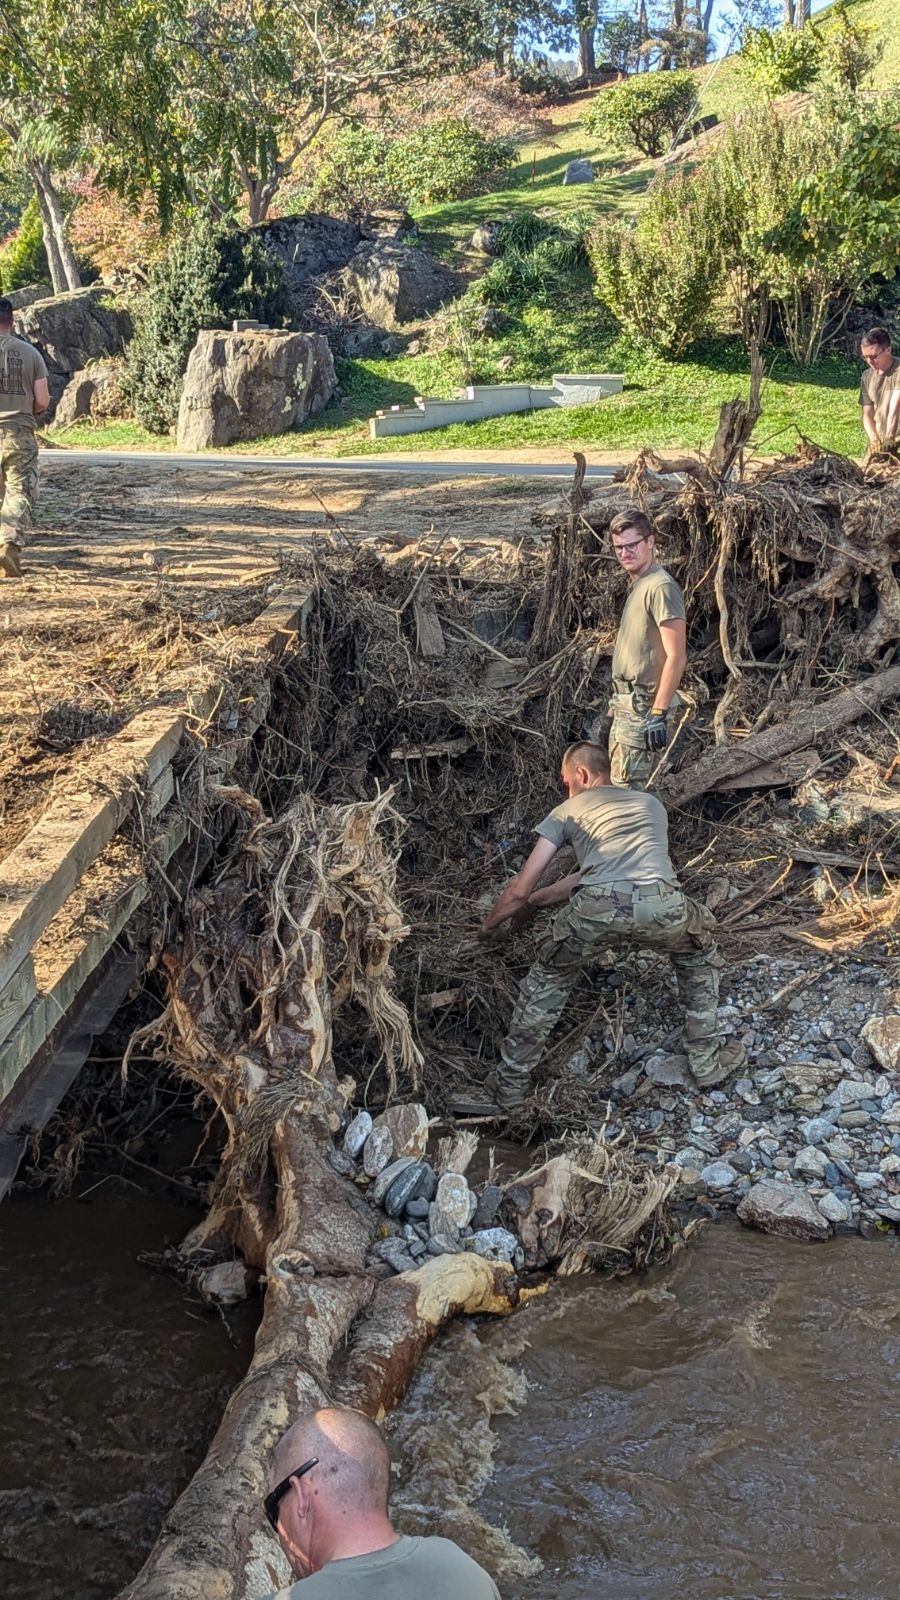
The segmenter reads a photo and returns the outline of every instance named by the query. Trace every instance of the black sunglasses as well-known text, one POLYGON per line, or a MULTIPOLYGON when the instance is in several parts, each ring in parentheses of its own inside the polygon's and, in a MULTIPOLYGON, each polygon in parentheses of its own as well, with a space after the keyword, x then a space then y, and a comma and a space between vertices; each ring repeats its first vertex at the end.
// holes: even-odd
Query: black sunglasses
POLYGON ((290 1473, 268 1494, 264 1497, 263 1507, 266 1518, 273 1530, 277 1532, 280 1503, 287 1492, 292 1481, 300 1478, 318 1464, 318 1458, 312 1458, 301 1466, 290 1473))

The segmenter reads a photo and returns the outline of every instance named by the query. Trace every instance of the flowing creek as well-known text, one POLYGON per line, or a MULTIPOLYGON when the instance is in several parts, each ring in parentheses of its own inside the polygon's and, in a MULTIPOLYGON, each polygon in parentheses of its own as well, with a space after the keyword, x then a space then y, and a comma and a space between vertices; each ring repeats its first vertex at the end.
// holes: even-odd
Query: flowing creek
POLYGON ((201 1213, 173 1199, 106 1181, 85 1199, 48 1200, 41 1194, 14 1195, 0 1205, 0 1503, 0 1593, 8 1600, 101 1600, 114 1595, 142 1563, 167 1510, 200 1465, 228 1397, 249 1364, 257 1317, 255 1304, 228 1313, 228 1321, 209 1311, 176 1281, 142 1263, 137 1255, 179 1243, 201 1213))
MULTIPOLYGON (((820 1247, 788 1244, 724 1224, 711 1228, 667 1269, 646 1278, 560 1283, 508 1321, 453 1326, 430 1354, 390 1431, 401 1463, 396 1501, 404 1525, 448 1532, 497 1566, 504 1600, 646 1600, 873 1600, 896 1593, 900 1556, 900 1449, 896 1419, 900 1355, 899 1243, 845 1238, 820 1247)), ((108 1183, 82 1201, 19 1195, 0 1207, 0 1332, 7 1362, 0 1386, 0 1591, 11 1600, 105 1600, 137 1570, 169 1506, 203 1456, 225 1402, 249 1361, 256 1314, 251 1305, 224 1319, 205 1311, 182 1287, 137 1259, 183 1237, 195 1214, 177 1201, 108 1183)))

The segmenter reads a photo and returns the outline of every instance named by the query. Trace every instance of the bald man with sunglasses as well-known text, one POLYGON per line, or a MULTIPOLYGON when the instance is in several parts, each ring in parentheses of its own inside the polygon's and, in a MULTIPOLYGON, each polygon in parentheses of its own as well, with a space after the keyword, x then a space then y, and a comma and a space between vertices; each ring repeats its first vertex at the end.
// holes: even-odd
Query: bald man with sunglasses
MULTIPOLYGON (((612 659, 613 688, 608 713, 610 721, 609 750, 613 785, 645 789, 651 781, 654 767, 670 738, 669 714, 677 703, 677 693, 686 665, 686 615, 683 594, 674 577, 657 562, 653 526, 642 511, 630 510, 616 515, 608 529, 615 558, 628 576, 631 587, 621 617, 612 659)), ((593 739, 602 738, 602 717, 592 728, 593 739)))
POLYGON ((501 1600, 491 1577, 453 1542, 439 1537, 411 1537, 397 1533, 389 1520, 390 1457, 377 1426, 357 1411, 335 1407, 309 1413, 287 1430, 276 1449, 271 1475, 272 1487, 263 1502, 265 1516, 278 1538, 298 1583, 278 1593, 274 1600, 420 1600, 501 1600))

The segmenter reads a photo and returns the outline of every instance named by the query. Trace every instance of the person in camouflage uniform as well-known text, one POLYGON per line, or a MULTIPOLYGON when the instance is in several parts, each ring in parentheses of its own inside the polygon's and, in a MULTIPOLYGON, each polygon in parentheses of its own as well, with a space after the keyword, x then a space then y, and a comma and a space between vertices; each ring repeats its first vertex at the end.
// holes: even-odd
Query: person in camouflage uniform
POLYGON ((746 1059, 741 1045, 722 1047, 718 1025, 719 961, 713 936, 714 920, 708 909, 684 896, 669 858, 666 812, 657 798, 642 791, 611 786, 609 757, 600 744, 584 742, 569 747, 562 760, 562 779, 569 797, 538 825, 539 840, 523 868, 502 893, 483 924, 488 932, 524 908, 564 904, 538 948, 538 958, 522 983, 496 1076, 496 1100, 505 1113, 516 1109, 525 1098, 533 1070, 582 970, 598 962, 603 952, 656 951, 671 960, 685 1012, 684 1047, 695 1083, 704 1090, 722 1081, 746 1059), (580 870, 541 890, 535 886, 562 844, 573 846, 580 870))
MULTIPOLYGON (((611 522, 609 530, 613 553, 630 580, 630 590, 621 617, 612 659, 612 690, 608 711, 612 784, 645 789, 652 781, 653 770, 670 737, 668 715, 679 703, 677 692, 686 664, 686 616, 682 590, 669 572, 656 561, 654 527, 643 512, 634 510, 621 512, 611 522)), ((591 729, 592 739, 601 739, 603 717, 591 729)))
POLYGON ((15 578, 22 577, 21 552, 27 529, 33 524, 38 488, 38 451, 35 430, 35 416, 48 408, 50 398, 46 366, 38 350, 13 333, 13 306, 7 298, 0 298, 0 577, 15 578))

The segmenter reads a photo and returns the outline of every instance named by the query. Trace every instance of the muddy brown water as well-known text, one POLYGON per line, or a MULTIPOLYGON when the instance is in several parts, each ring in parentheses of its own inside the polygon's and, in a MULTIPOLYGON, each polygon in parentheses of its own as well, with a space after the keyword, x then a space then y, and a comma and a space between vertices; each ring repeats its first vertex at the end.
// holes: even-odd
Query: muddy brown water
POLYGON ((175 1281, 139 1262, 137 1254, 180 1242, 200 1213, 171 1199, 106 1182, 87 1199, 52 1202, 37 1194, 11 1197, 0 1206, 0 1590, 6 1600, 99 1600, 114 1594, 138 1570, 167 1510, 202 1460, 230 1393, 250 1362, 257 1308, 245 1306, 225 1320, 208 1312, 175 1281))
MULTIPOLYGON (((403 1525, 454 1535, 497 1572, 504 1600, 637 1600, 876 1600, 897 1593, 900 1564, 900 1433, 896 1421, 900 1374, 899 1248, 896 1241, 838 1240, 822 1248, 783 1243, 724 1224, 709 1229, 688 1253, 650 1278, 560 1283, 509 1320, 454 1325, 438 1343, 390 1428, 400 1467, 395 1503, 403 1525)), ((10 1600, 105 1600, 137 1570, 168 1508, 203 1456, 225 1402, 249 1361, 256 1316, 252 1306, 225 1321, 204 1311, 177 1283, 140 1263, 138 1253, 179 1241, 195 1216, 179 1202, 105 1184, 84 1202, 17 1196, 0 1207, 0 1337, 5 1355, 0 1391, 0 1592, 10 1600)))
POLYGON ((686 1254, 650 1278, 564 1283, 508 1321, 482 1324, 477 1351, 462 1329, 449 1333, 466 1348, 436 1353, 444 1373, 423 1373, 396 1433, 405 1466, 402 1493, 415 1526, 440 1516, 461 1470, 487 1480, 470 1513, 452 1507, 445 1530, 465 1537, 475 1556, 492 1557, 505 1600, 677 1600, 876 1600, 900 1589, 900 1251, 897 1241, 837 1240, 821 1247, 779 1241, 724 1223, 709 1229, 686 1254), (457 1415, 477 1434, 481 1425, 478 1391, 505 1410, 462 1462, 453 1432, 457 1415), (528 1386, 512 1397, 501 1370, 512 1366, 528 1386), (505 1527, 519 1554, 497 1541, 497 1526, 505 1527), (528 1558, 541 1560, 541 1571, 527 1572, 528 1558), (489 1479, 485 1451, 494 1456, 489 1479))

